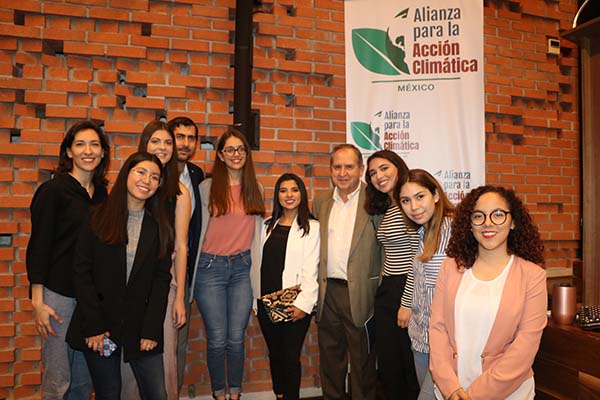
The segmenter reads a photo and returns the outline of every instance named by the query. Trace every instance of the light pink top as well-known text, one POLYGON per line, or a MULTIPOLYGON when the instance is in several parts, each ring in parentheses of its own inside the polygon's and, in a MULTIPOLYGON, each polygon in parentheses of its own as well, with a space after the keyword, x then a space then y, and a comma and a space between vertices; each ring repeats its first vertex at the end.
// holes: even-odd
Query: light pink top
POLYGON ((243 201, 241 197, 241 185, 230 185, 232 204, 228 214, 215 217, 211 216, 208 222, 206 236, 201 251, 207 253, 219 255, 233 255, 250 249, 254 233, 255 215, 247 215, 244 210, 243 201))

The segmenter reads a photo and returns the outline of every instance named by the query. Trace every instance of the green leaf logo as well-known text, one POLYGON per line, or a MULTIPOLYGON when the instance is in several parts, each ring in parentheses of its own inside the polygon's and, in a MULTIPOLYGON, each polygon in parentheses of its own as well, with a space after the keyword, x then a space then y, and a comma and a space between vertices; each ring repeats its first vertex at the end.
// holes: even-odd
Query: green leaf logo
POLYGON ((376 132, 373 131, 370 124, 363 122, 351 122, 351 134, 353 139, 357 146, 365 150, 381 150, 381 146, 379 136, 376 132))
POLYGON ((356 56, 361 65, 369 71, 385 75, 392 75, 411 74, 405 61, 405 51, 401 48, 404 44, 404 36, 399 36, 393 42, 389 36, 389 31, 369 28, 358 28, 352 30, 352 39, 353 49, 356 56))

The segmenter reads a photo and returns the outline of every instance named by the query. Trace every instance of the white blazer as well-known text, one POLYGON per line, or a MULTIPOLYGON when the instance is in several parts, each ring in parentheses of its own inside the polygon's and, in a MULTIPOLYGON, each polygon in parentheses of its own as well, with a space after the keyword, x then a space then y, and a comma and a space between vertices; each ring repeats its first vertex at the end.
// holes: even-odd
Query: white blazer
MULTIPOLYGON (((300 284, 301 290, 293 305, 307 313, 311 313, 316 304, 318 296, 318 269, 320 254, 320 237, 318 221, 310 219, 310 232, 302 237, 303 231, 295 219, 290 229, 286 247, 285 262, 282 278, 282 289, 300 284)), ((254 307, 256 310, 257 302, 261 295, 261 269, 264 244, 268 238, 267 232, 267 225, 263 223, 263 228, 261 232, 261 244, 258 258, 256 264, 253 259, 250 275, 254 298, 254 307)))

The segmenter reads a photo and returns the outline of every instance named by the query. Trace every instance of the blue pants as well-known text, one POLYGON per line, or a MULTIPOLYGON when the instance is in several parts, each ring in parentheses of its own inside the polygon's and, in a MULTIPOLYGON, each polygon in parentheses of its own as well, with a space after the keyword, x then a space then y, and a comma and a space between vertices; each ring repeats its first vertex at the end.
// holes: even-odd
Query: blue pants
POLYGON ((251 264, 250 251, 246 251, 241 253, 229 256, 220 256, 207 253, 201 253, 198 264, 194 292, 194 296, 205 325, 207 344, 207 361, 213 395, 221 396, 226 393, 226 384, 229 388, 229 393, 235 395, 240 393, 242 380, 245 355, 244 342, 246 328, 248 323, 252 304, 252 296, 249 273, 251 264), (225 371, 225 356, 227 360, 227 375, 225 371))
POLYGON ((417 377, 420 386, 420 390, 418 400, 435 400, 434 388, 432 379, 431 374, 429 370, 429 354, 425 353, 419 352, 413 349, 413 355, 417 377))
POLYGON ((62 325, 50 317, 51 325, 58 336, 50 336, 42 345, 42 361, 44 368, 42 379, 42 400, 89 400, 92 387, 92 382, 82 352, 71 349, 65 340, 66 334, 76 303, 76 299, 63 296, 44 287, 43 293, 44 303, 51 307, 62 319, 62 325))
MULTIPOLYGON (((102 357, 97 352, 87 351, 84 352, 85 358, 91 374, 94 387, 96 400, 120 400, 121 396, 121 348, 120 346, 108 357, 102 357)), ((140 395, 143 400, 167 400, 164 378, 163 357, 162 353, 152 353, 129 361, 132 370, 138 385, 140 395)))

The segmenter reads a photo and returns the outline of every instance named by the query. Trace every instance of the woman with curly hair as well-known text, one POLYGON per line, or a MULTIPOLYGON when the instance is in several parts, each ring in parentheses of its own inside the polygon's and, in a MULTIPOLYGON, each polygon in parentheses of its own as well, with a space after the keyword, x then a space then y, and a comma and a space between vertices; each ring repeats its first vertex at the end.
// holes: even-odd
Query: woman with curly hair
POLYGON ((366 175, 367 187, 366 212, 372 215, 384 214, 377 231, 377 239, 384 249, 384 259, 381 283, 376 292, 374 317, 375 321, 377 363, 384 391, 388 400, 403 399, 417 399, 419 388, 407 327, 410 319, 413 294, 413 261, 418 248, 418 237, 414 229, 409 226, 400 209, 398 198, 400 188, 408 177, 408 168, 403 160, 395 153, 389 150, 381 150, 374 153, 368 158, 366 175))
POLYGON ((543 264, 543 247, 538 230, 526 208, 513 190, 491 186, 482 186, 469 193, 458 207, 452 226, 452 234, 447 250, 448 257, 440 269, 432 305, 429 330, 430 340, 430 370, 437 388, 436 397, 440 399, 487 399, 533 399, 535 394, 532 366, 546 322, 547 296, 545 271, 539 266, 543 264))

